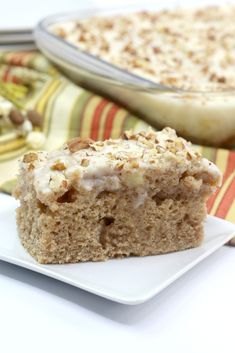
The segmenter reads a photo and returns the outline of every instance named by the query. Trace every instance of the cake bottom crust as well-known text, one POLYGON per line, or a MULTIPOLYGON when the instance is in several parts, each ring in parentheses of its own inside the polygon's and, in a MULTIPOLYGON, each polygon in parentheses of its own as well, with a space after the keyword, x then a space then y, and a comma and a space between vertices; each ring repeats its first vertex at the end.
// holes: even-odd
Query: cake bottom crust
POLYGON ((102 261, 111 258, 120 258, 128 256, 143 256, 161 254, 192 248, 200 245, 203 239, 203 221, 206 215, 205 200, 199 197, 173 199, 169 198, 161 199, 156 196, 146 198, 144 203, 136 208, 135 203, 136 195, 126 193, 122 194, 105 191, 97 195, 80 194, 76 191, 65 194, 61 199, 57 200, 56 207, 50 208, 41 203, 33 194, 26 202, 22 202, 17 211, 17 222, 21 241, 26 250, 39 262, 44 264, 57 263, 72 263, 88 261, 102 261))

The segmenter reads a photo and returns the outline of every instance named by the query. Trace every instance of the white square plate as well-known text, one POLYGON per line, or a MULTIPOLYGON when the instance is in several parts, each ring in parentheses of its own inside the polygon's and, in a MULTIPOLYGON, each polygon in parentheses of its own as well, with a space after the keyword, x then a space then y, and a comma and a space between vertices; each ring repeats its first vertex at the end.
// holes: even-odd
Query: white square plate
POLYGON ((114 259, 106 262, 70 264, 62 265, 42 265, 37 263, 24 249, 21 245, 18 239, 15 222, 15 210, 17 206, 17 202, 11 197, 0 194, 0 259, 7 262, 32 270, 109 299, 118 302, 125 304, 138 304, 146 301, 158 293, 198 263, 215 251, 232 238, 235 234, 235 225, 215 217, 209 216, 205 223, 205 239, 202 245, 197 248, 169 254, 138 258, 114 259))

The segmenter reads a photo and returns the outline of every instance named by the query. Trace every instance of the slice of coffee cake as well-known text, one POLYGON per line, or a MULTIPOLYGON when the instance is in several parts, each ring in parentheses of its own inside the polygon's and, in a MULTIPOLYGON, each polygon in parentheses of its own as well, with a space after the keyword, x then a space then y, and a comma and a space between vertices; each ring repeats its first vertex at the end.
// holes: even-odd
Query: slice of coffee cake
POLYGON ((23 245, 36 260, 42 263, 64 263, 84 261, 96 261, 119 257, 153 255, 186 249, 200 245, 203 239, 203 224, 206 214, 206 201, 220 183, 221 175, 216 166, 191 149, 190 143, 176 136, 174 130, 167 128, 159 132, 150 131, 137 133, 126 132, 122 139, 97 142, 88 139, 74 138, 61 151, 30 153, 25 155, 20 165, 20 171, 14 195, 20 200, 20 206, 17 211, 17 221, 20 239, 23 245))

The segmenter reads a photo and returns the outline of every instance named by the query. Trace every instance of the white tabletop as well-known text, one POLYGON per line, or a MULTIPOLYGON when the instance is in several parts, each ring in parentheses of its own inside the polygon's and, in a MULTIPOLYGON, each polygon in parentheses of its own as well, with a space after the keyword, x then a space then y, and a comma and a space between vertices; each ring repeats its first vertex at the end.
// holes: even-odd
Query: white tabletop
MULTIPOLYGON (((209 353, 224 352, 229 353, 235 351, 234 331, 235 315, 235 248, 223 247, 147 303, 135 306, 126 306, 109 301, 49 278, 0 261, 0 351, 5 353, 52 352, 151 352, 209 353)), ((45 1, 35 2, 27 0, 1 2, 0 27, 13 25, 24 26, 30 26, 37 22, 42 16, 53 12, 68 11, 78 8, 77 0, 55 1, 45 1)), ((83 3, 97 5, 97 1, 90 0, 83 3)))
POLYGON ((179 352, 183 353, 214 352, 234 352, 235 292, 235 248, 223 247, 170 286, 153 299, 141 305, 129 306, 115 303, 46 277, 0 261, 0 352, 75 352, 129 352, 179 352))

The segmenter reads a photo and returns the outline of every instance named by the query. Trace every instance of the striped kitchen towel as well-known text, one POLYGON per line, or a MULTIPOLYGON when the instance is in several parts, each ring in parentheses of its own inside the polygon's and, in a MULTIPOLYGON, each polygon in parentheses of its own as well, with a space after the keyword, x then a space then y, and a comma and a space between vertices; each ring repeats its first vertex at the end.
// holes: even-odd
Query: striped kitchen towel
MULTIPOLYGON (((134 116, 124 109, 112 102, 104 98, 77 86, 68 80, 39 53, 35 51, 27 51, 25 52, 0 52, 0 94, 22 112, 35 111, 44 119, 42 124, 33 128, 36 132, 41 132, 46 137, 43 149, 50 150, 58 148, 67 140, 75 136, 90 137, 94 140, 119 137, 124 130, 131 129, 135 131, 148 129, 149 125, 139 118, 134 116)), ((217 164, 224 175, 223 186, 208 200, 208 209, 209 213, 235 223, 235 152, 223 149, 218 149, 200 146, 195 146, 205 157, 217 164)), ((19 134, 19 127, 14 129, 14 125, 9 125, 8 129, 3 129, 1 123, 1 103, 0 106, 0 191, 11 192, 17 172, 18 159, 32 148, 25 134, 19 134)))

